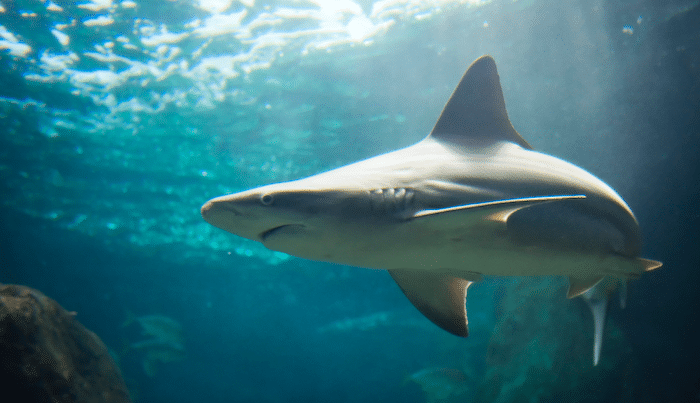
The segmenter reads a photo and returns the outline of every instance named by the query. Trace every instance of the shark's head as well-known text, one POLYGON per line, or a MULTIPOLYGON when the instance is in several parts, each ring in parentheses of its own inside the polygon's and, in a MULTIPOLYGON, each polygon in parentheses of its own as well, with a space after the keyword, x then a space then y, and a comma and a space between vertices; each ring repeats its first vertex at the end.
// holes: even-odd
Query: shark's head
POLYGON ((318 252, 331 253, 334 243, 332 232, 337 234, 337 227, 342 224, 338 218, 350 214, 362 204, 360 196, 361 192, 336 191, 332 189, 317 190, 294 186, 294 181, 265 186, 212 199, 202 206, 201 211, 202 217, 212 225, 239 236, 262 243, 269 249, 290 253, 300 256, 319 259, 318 252), (334 226, 335 230, 329 231, 334 226))

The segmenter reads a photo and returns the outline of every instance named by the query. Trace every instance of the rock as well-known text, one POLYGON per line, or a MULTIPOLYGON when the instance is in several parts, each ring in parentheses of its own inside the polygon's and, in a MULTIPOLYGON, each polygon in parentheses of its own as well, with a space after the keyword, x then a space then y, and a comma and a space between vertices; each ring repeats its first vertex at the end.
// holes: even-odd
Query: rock
POLYGON ((119 370, 102 341, 92 332, 88 330, 75 319, 75 314, 66 311, 58 303, 39 292, 25 286, 0 284, 0 371, 0 383, 3 397, 14 396, 15 401, 32 402, 90 402, 113 403, 132 402, 119 370))

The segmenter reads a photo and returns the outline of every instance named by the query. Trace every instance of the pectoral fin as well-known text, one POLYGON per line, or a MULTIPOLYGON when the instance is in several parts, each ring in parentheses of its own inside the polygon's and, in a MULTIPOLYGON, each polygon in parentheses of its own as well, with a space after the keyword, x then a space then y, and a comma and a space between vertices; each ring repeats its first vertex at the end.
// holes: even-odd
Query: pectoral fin
POLYGON ((578 199, 583 199, 586 195, 559 195, 555 196, 548 196, 525 198, 519 198, 499 200, 487 202, 456 206, 438 209, 421 210, 415 213, 412 218, 424 221, 430 221, 449 226, 457 224, 464 225, 479 220, 505 224, 510 216, 515 212, 524 208, 535 205, 565 200, 578 199))
POLYGON ((400 270, 396 269, 388 271, 406 296, 420 312, 438 326, 455 335, 463 337, 468 337, 468 326, 465 301, 467 289, 472 282, 459 278, 446 275, 414 270, 400 270))
POLYGON ((568 288, 567 298, 573 298, 578 296, 585 292, 596 285, 602 280, 604 276, 578 277, 570 276, 569 279, 569 290, 568 288))

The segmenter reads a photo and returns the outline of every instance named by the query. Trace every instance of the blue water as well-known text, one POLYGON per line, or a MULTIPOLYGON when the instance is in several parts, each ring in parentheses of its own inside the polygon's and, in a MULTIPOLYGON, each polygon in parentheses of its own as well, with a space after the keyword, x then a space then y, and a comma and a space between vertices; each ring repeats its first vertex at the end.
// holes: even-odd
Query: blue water
MULTIPOLYGON (((644 256, 665 262, 663 267, 631 283, 626 310, 612 303, 607 324, 618 334, 595 369, 589 357, 570 357, 573 386, 550 375, 567 369, 542 365, 544 390, 522 391, 543 401, 559 401, 567 389, 575 401, 700 401, 699 337, 700 201, 700 10, 697 1, 565 1, 543 0, 451 2, 391 1, 149 1, 0 1, 0 185, 2 193, 0 257, 0 282, 30 285, 55 299, 98 335, 113 352, 136 402, 351 402, 426 402, 426 395, 410 376, 428 368, 456 368, 466 374, 466 394, 441 401, 479 401, 491 373, 521 362, 522 357, 494 360, 502 294, 519 284, 517 279, 488 279, 468 290, 469 339, 459 339, 437 328, 413 308, 387 273, 306 261, 275 252, 212 227, 200 219, 199 208, 207 199, 258 185, 299 178, 414 143, 429 133, 450 93, 469 64, 482 54, 491 54, 497 63, 508 111, 514 126, 534 148, 584 167, 617 190, 636 214, 644 236, 644 256), (156 315, 180 324, 182 347, 146 371, 147 350, 137 344, 153 337, 139 324, 156 315)), ((591 332, 593 323, 582 300, 567 301, 563 293, 550 303, 565 308, 591 332)), ((554 321, 547 331, 567 338, 554 321)))

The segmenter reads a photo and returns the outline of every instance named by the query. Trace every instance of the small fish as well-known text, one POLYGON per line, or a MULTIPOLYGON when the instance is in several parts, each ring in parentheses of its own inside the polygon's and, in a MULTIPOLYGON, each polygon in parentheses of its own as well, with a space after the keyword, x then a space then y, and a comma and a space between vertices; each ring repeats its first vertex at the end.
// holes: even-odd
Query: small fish
POLYGON ((309 259, 388 271, 414 306, 436 325, 457 336, 468 336, 465 300, 468 287, 486 275, 517 276, 558 275, 569 276, 569 299, 582 294, 606 276, 632 278, 661 266, 660 262, 640 258, 641 237, 638 223, 629 207, 615 191, 595 176, 568 162, 533 150, 513 127, 508 117, 495 62, 490 56, 482 56, 469 67, 444 108, 431 133, 417 144, 296 181, 273 184, 213 199, 201 207, 202 218, 214 226, 263 244, 266 248, 309 259))

